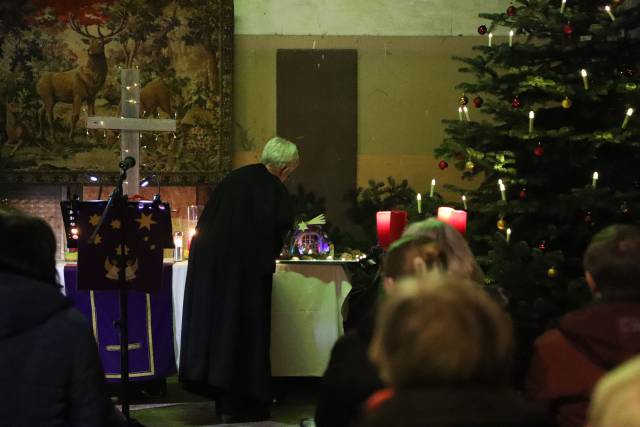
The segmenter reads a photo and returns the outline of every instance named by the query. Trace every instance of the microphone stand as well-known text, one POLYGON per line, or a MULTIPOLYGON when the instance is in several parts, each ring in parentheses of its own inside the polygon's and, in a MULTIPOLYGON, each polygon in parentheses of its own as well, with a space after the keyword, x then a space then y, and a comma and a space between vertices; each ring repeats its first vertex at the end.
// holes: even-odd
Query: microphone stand
POLYGON ((120 401, 123 414, 130 426, 142 426, 141 424, 130 418, 129 385, 129 369, 128 346, 129 342, 128 317, 128 297, 126 281, 126 218, 128 197, 124 195, 123 184, 127 177, 127 170, 135 165, 135 162, 122 161, 118 164, 121 172, 117 183, 102 214, 100 221, 89 238, 89 242, 93 243, 98 232, 103 228, 106 219, 113 211, 113 219, 120 219, 120 251, 116 258, 119 267, 118 276, 120 319, 115 322, 120 334, 120 356, 121 374, 120 401))

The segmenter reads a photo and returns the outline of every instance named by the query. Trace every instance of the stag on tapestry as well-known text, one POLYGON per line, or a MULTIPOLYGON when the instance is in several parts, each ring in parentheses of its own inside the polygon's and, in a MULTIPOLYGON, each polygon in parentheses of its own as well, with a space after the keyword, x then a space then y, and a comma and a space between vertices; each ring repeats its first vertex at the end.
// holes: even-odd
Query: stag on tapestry
POLYGON ((56 175, 56 180, 81 181, 84 171, 102 172, 106 175, 116 170, 120 146, 118 132, 87 131, 85 125, 87 116, 118 116, 120 109, 120 68, 137 67, 141 74, 140 110, 143 117, 177 118, 176 134, 143 133, 141 137, 143 171, 164 175, 166 183, 189 184, 213 181, 228 171, 230 166, 233 0, 139 0, 105 1, 28 0, 21 2, 0 0, 0 10, 11 11, 10 19, 0 18, 0 82, 0 119, 3 123, 0 139, 0 180, 9 176, 14 180, 47 182, 46 175, 56 175))

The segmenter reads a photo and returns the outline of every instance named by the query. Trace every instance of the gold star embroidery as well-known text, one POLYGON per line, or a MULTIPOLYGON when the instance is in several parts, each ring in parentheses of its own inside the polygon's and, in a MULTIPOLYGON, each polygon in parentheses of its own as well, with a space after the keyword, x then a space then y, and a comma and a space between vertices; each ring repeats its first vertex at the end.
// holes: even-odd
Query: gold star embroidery
POLYGON ((96 214, 94 214, 89 217, 89 222, 92 226, 96 226, 99 222, 101 218, 101 216, 96 214))
POLYGON ((143 213, 141 213, 141 217, 135 220, 140 223, 139 229, 147 228, 150 232, 152 224, 155 224, 156 222, 152 220, 152 214, 147 215, 143 213))
MULTIPOLYGON (((120 245, 114 250, 116 251, 116 255, 122 255, 122 245, 120 245)), ((125 255, 125 256, 129 254, 129 250, 128 246, 125 245, 125 251, 124 249, 125 255)))
POLYGON ((121 221, 117 219, 116 219, 111 222, 111 227, 114 229, 118 229, 118 231, 121 227, 121 221))
POLYGON ((91 241, 92 244, 99 245, 102 241, 102 239, 100 235, 98 234, 97 233, 94 239, 92 243, 91 241))

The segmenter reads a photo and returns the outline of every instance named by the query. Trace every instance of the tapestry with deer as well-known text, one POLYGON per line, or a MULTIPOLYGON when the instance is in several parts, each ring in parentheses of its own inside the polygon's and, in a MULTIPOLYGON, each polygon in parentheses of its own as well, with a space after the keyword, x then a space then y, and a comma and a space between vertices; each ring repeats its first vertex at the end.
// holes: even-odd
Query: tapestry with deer
POLYGON ((86 118, 90 116, 120 116, 121 98, 120 69, 137 67, 140 72, 140 113, 143 118, 169 118, 178 120, 176 133, 141 133, 141 174, 154 174, 166 184, 187 185, 215 183, 231 169, 230 149, 232 132, 233 0, 26 0, 22 1, 0 0, 0 151, 0 182, 83 183, 89 174, 100 174, 105 183, 116 179, 120 150, 119 131, 86 129, 86 118))

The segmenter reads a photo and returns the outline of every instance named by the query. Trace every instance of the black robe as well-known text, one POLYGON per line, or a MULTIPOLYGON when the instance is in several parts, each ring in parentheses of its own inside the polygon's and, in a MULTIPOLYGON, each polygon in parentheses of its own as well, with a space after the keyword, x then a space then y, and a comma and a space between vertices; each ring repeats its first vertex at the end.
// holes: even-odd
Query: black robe
POLYGON ((293 223, 293 213, 286 187, 260 163, 235 170, 222 180, 213 192, 198 222, 196 235, 192 241, 185 289, 179 377, 181 382, 268 402, 271 398, 270 377, 270 336, 272 275, 275 270, 275 261, 282 247, 282 239, 293 223))

